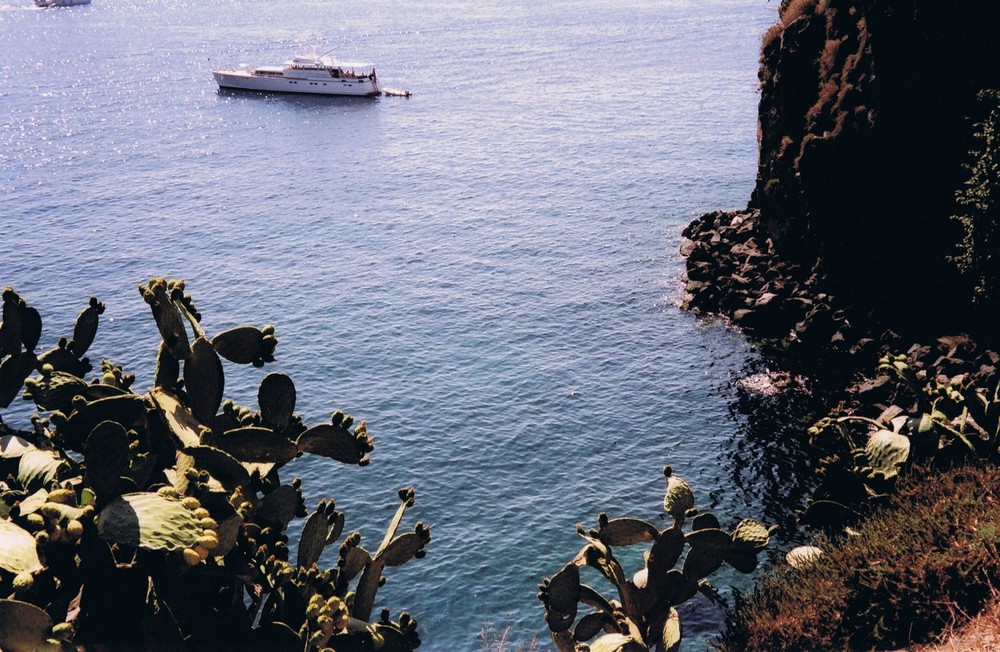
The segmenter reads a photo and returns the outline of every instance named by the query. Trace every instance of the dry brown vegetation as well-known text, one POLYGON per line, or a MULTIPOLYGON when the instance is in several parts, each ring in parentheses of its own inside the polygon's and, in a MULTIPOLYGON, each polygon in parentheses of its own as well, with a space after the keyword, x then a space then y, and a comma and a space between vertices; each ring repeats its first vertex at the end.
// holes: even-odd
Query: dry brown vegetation
MULTIPOLYGON (((1000 586, 1000 513, 999 509, 1000 468, 967 468, 940 473, 927 473, 906 483, 889 508, 864 522, 857 535, 838 542, 819 542, 827 553, 809 569, 799 570, 784 565, 759 582, 753 592, 741 600, 723 634, 724 649, 745 651, 869 649, 891 649, 937 639, 951 632, 964 633, 963 624, 992 601, 995 586, 1000 586)), ((964 650, 991 649, 986 641, 989 630, 996 631, 998 614, 985 610, 980 629, 969 630, 969 646, 978 638, 985 647, 955 647, 964 650)), ((952 648, 940 647, 925 651, 943 652, 952 648)))

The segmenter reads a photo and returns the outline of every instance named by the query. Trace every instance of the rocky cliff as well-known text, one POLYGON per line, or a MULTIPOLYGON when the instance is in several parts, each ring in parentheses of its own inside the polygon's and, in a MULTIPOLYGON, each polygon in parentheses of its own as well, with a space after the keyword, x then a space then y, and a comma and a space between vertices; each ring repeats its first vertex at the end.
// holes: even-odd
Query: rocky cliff
POLYGON ((922 310, 936 309, 953 317, 967 311, 973 284, 956 263, 969 230, 951 216, 962 213, 955 196, 969 183, 973 152, 984 147, 976 125, 991 111, 990 103, 977 99, 983 89, 1000 88, 1000 4, 989 0, 782 0, 778 22, 764 35, 760 65, 759 172, 750 207, 759 210, 759 226, 779 257, 809 267, 818 259, 833 291, 871 305, 898 309, 918 302, 922 310))

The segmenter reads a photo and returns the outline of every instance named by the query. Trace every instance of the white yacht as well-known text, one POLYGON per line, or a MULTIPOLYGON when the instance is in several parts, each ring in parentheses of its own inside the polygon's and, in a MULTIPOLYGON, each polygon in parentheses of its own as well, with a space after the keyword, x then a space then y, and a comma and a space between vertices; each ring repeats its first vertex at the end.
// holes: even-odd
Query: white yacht
POLYGON ((232 69, 213 69, 212 72, 220 88, 272 92, 328 95, 377 96, 382 92, 374 65, 369 63, 342 62, 330 56, 315 54, 297 55, 280 66, 266 66, 254 68, 243 67, 232 69))
POLYGON ((34 0, 37 7, 60 7, 90 4, 92 0, 34 0))

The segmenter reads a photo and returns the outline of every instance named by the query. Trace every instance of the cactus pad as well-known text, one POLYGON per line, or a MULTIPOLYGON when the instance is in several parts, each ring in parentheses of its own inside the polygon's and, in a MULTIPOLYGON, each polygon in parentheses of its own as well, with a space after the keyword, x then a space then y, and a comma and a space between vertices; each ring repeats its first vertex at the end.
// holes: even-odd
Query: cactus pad
POLYGON ((14 354, 0 362, 0 408, 6 408, 18 394, 28 377, 36 367, 37 361, 35 354, 29 351, 14 354))
POLYGON ((870 436, 865 449, 868 462, 874 472, 884 474, 887 479, 897 475, 897 466, 905 461, 909 455, 910 447, 910 442, 908 437, 886 430, 879 430, 870 436))
POLYGON ((308 568, 318 562, 324 548, 338 538, 344 526, 344 514, 335 510, 333 500, 329 502, 321 501, 316 510, 307 519, 301 532, 297 556, 297 566, 308 568))
POLYGON ((394 567, 402 565, 413 558, 430 540, 429 530, 424 529, 417 531, 405 533, 393 539, 380 555, 387 567, 394 567))
POLYGON ((293 414, 296 401, 296 393, 293 381, 286 375, 278 373, 273 373, 265 376, 258 389, 258 404, 260 408, 261 416, 266 424, 278 431, 284 430, 293 414))
POLYGON ((181 404, 175 396, 159 387, 154 387, 149 393, 158 412, 164 420, 177 443, 183 448, 198 446, 201 442, 201 425, 188 408, 181 404))
POLYGON ((127 430, 145 428, 145 417, 149 404, 145 397, 134 394, 122 394, 86 403, 71 414, 65 428, 61 429, 70 448, 81 451, 92 430, 101 422, 110 421, 117 423, 127 430))
POLYGON ((0 436, 0 459, 11 459, 18 458, 27 452, 36 448, 32 443, 16 435, 11 434, 0 436))
POLYGON ((116 496, 115 492, 120 483, 120 478, 128 473, 129 467, 129 442, 125 429, 119 424, 107 420, 94 428, 87 439, 84 452, 85 456, 87 479, 103 505, 116 496))
POLYGON ((41 569, 42 565, 38 556, 35 538, 30 532, 9 521, 0 519, 0 569, 15 575, 25 572, 33 572, 41 569))
POLYGON ((361 422, 353 432, 342 425, 323 424, 312 427, 301 434, 296 441, 299 450, 306 452, 331 458, 344 463, 364 465, 367 461, 367 453, 373 451, 373 443, 371 438, 367 436, 365 424, 361 422))
POLYGON ((634 518, 625 517, 610 520, 602 524, 597 537, 608 546, 627 546, 654 540, 658 533, 657 528, 648 522, 634 518))
POLYGON ((79 315, 75 323, 72 342, 74 353, 82 358, 93 342, 99 325, 99 317, 105 310, 104 304, 92 296, 88 305, 79 315))
POLYGON ((26 452, 22 455, 19 462, 17 479, 27 491, 34 491, 40 488, 48 488, 58 482, 69 469, 68 463, 53 451, 35 449, 26 452))
POLYGON ((253 364, 257 362, 273 360, 274 341, 273 334, 269 341, 266 335, 259 329, 249 326, 242 326, 218 334, 212 340, 212 345, 221 356, 232 362, 239 364, 253 364))
POLYGON ((664 510, 676 519, 682 519, 687 511, 694 507, 694 497, 693 492, 687 482, 677 476, 671 475, 666 478, 666 490, 663 502, 664 510))
POLYGON ((666 652, 675 652, 679 649, 682 638, 681 623, 679 615, 676 609, 671 607, 668 615, 663 624, 662 632, 660 638, 660 646, 666 652))
POLYGON ((590 652, 645 652, 649 648, 637 642, 630 636, 614 633, 612 634, 606 634, 597 639, 589 646, 590 652))
POLYGON ((598 611, 583 616, 578 622, 573 632, 573 640, 577 642, 584 642, 589 640, 608 627, 614 627, 614 621, 606 612, 598 611))
POLYGON ((184 327, 180 311, 172 302, 167 292, 167 282, 163 279, 152 279, 145 287, 140 285, 139 290, 144 299, 150 307, 163 341, 175 359, 180 360, 186 360, 190 355, 190 348, 187 333, 184 327))
POLYGON ((229 454, 241 462, 283 464, 298 456, 298 448, 287 437, 268 428, 252 427, 244 427, 227 431, 220 436, 213 436, 210 441, 211 445, 229 454))
POLYGON ((757 551, 766 548, 769 542, 770 531, 761 523, 752 519, 743 519, 737 526, 732 534, 733 548, 737 550, 748 550, 757 551))
POLYGON ((205 530, 195 513, 178 500, 155 493, 140 492, 122 495, 107 505, 98 515, 96 521, 99 535, 108 542, 151 550, 178 550, 195 547, 205 530))
POLYGON ((203 424, 210 424, 222 402, 224 387, 224 374, 222 364, 216 351, 204 337, 198 337, 192 345, 190 357, 185 361, 183 371, 184 381, 193 414, 203 424))
POLYGON ((58 642, 50 647, 49 638, 52 627, 51 619, 45 611, 32 604, 15 600, 6 600, 0 600, 0 648, 14 652, 32 652, 38 650, 54 649, 59 650, 58 642))
POLYGON ((542 585, 546 609, 545 618, 552 632, 566 631, 572 624, 576 617, 580 590, 580 574, 578 565, 571 563, 565 566, 545 584, 542 585))

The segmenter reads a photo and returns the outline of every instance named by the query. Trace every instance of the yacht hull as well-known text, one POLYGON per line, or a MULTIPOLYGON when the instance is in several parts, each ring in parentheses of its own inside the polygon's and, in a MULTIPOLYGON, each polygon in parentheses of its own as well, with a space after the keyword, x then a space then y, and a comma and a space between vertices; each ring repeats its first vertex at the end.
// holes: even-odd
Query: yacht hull
POLYGON ((256 75, 250 71, 236 70, 214 70, 213 74, 220 88, 245 90, 262 92, 352 96, 376 96, 381 94, 377 80, 368 77, 352 78, 334 78, 320 79, 269 76, 265 77, 256 75))

